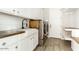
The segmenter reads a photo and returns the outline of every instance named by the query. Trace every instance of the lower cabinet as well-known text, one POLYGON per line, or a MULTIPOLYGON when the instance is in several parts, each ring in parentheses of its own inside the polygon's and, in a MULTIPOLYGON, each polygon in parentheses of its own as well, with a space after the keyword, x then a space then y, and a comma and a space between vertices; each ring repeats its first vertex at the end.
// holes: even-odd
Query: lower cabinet
POLYGON ((0 39, 0 51, 12 50, 16 50, 16 48, 15 48, 17 45, 17 43, 15 42, 19 41, 18 35, 16 35, 12 36, 3 38, 0 39))
POLYGON ((38 33, 34 33, 36 34, 33 34, 33 49, 35 49, 35 48, 38 44, 38 33))
POLYGON ((19 42, 19 46, 20 46, 19 50, 24 51, 33 51, 36 47, 38 44, 38 33, 33 33, 35 34, 30 35, 32 36, 26 37, 22 40, 19 42))
POLYGON ((19 47, 17 43, 15 44, 11 44, 13 45, 8 46, 8 51, 18 51, 19 47))
POLYGON ((18 48, 19 46, 18 50, 23 51, 32 51, 32 43, 31 39, 26 37, 27 38, 23 38, 25 39, 19 41, 18 44, 18 48))
POLYGON ((26 35, 25 34, 12 36, 1 39, 0 40, 0 51, 3 51, 1 50, 6 51, 33 51, 36 47, 38 44, 38 32, 37 31, 28 36, 26 35))

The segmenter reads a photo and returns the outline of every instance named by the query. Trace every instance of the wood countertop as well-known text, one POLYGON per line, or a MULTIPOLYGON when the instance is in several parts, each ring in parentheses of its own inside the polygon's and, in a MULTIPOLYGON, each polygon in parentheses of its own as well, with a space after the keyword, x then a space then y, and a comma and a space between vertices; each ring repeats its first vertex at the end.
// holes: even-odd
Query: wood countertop
POLYGON ((24 31, 21 29, 22 30, 18 29, 14 29, 16 30, 12 30, 0 31, 0 38, 2 38, 15 35, 23 33, 25 33, 25 31, 24 31))

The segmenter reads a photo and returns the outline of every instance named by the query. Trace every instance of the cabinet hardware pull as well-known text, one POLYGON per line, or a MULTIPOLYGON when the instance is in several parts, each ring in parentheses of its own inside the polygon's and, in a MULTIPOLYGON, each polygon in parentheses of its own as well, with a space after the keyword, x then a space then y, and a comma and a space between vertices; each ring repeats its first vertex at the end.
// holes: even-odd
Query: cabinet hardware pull
POLYGON ((17 48, 18 48, 18 46, 14 47, 17 48))
POLYGON ((19 13, 19 11, 16 12, 19 13))
POLYGON ((12 11, 15 12, 15 10, 12 11))
POLYGON ((6 45, 5 41, 2 45, 6 45))
POLYGON ((32 41, 32 38, 31 39, 32 41))

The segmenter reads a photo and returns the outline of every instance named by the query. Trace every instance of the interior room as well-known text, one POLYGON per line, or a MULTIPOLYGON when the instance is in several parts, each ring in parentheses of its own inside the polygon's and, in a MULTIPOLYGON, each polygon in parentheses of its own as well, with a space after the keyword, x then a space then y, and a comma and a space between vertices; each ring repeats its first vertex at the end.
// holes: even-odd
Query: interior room
POLYGON ((0 51, 79 51, 79 8, 0 8, 0 51))

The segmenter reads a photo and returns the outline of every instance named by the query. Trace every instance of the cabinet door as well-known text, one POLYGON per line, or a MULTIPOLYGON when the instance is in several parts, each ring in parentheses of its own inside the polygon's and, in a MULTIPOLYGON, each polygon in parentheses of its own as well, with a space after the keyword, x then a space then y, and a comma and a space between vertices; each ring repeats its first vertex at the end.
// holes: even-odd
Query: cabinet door
POLYGON ((19 40, 18 36, 19 38, 19 35, 16 35, 8 37, 4 38, 1 38, 0 41, 0 48, 2 46, 3 47, 7 47, 13 44, 14 43, 15 43, 19 40))
POLYGON ((22 40, 20 40, 19 44, 18 48, 19 46, 19 50, 24 51, 33 51, 37 45, 38 43, 38 34, 33 34, 33 35, 28 37, 27 39, 27 37, 22 40))
POLYGON ((27 51, 28 49, 28 38, 26 39, 20 40, 18 43, 18 48, 19 46, 18 50, 21 51, 27 51))
POLYGON ((18 44, 19 49, 17 50, 24 51, 32 51, 33 47, 33 42, 32 44, 33 40, 32 42, 32 37, 27 37, 29 38, 25 37, 24 39, 19 41, 18 44))
POLYGON ((16 43, 14 44, 13 44, 9 46, 8 47, 8 51, 18 51, 19 47, 20 46, 16 43))
POLYGON ((38 32, 37 32, 33 34, 33 49, 35 49, 38 44, 38 32))
POLYGON ((22 16, 33 19, 42 19, 42 9, 40 8, 18 8, 17 11, 19 11, 21 16, 22 16))
POLYGON ((42 15, 43 17, 42 8, 3 8, 1 9, 0 10, 2 12, 7 13, 13 15, 24 17, 29 18, 38 19, 42 19, 43 18, 42 15))
POLYGON ((42 17, 42 9, 40 8, 30 8, 30 18, 37 19, 41 19, 42 17))
POLYGON ((13 45, 8 46, 8 51, 29 51, 30 50, 29 47, 28 43, 28 39, 22 39, 24 40, 19 40, 18 42, 11 44, 13 45))
POLYGON ((32 11, 28 8, 17 8, 16 11, 17 9, 17 14, 20 16, 27 17, 25 18, 30 18, 30 14, 31 12, 29 11, 32 11))
POLYGON ((28 39, 28 50, 31 51, 33 50, 33 36, 30 36, 28 39))
POLYGON ((49 16, 50 14, 49 19, 49 37, 53 37, 60 38, 62 37, 62 28, 61 17, 61 13, 60 9, 55 8, 51 8, 50 10, 49 8, 49 16))
POLYGON ((8 46, 8 51, 27 51, 28 49, 28 44, 27 40, 23 40, 25 39, 21 40, 20 40, 15 43, 11 44, 13 45, 8 46))

